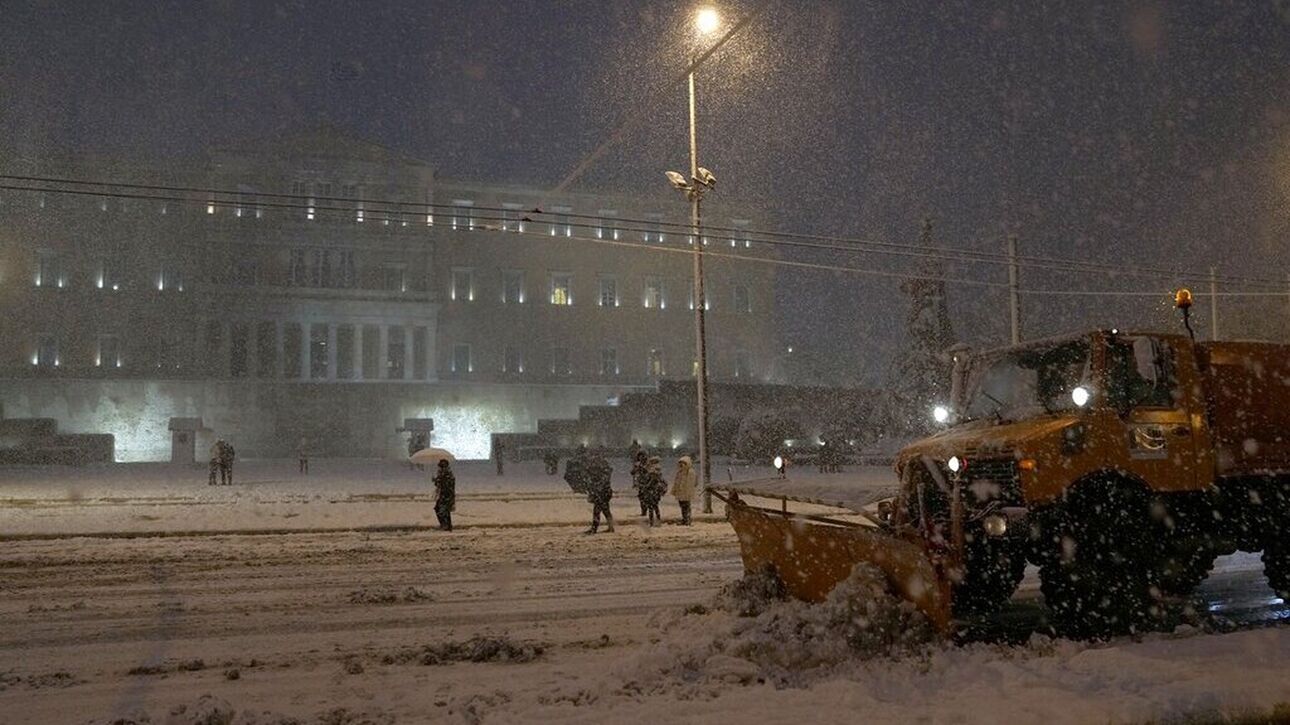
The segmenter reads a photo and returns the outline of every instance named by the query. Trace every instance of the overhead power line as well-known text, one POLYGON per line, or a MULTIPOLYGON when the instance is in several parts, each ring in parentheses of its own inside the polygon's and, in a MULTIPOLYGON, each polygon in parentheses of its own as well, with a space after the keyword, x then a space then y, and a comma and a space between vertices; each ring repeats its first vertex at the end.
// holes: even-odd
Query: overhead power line
MULTIPOLYGON (((552 224, 571 229, 603 229, 606 222, 612 220, 619 231, 646 234, 665 229, 682 231, 664 232, 688 238, 689 228, 678 224, 660 225, 658 220, 647 220, 486 206, 465 206, 426 202, 388 201, 343 197, 232 191, 219 189, 4 175, 0 178, 71 185, 123 188, 175 192, 171 194, 145 194, 93 189, 68 189, 44 186, 0 185, 3 190, 179 203, 200 206, 288 209, 312 212, 321 216, 335 212, 351 219, 360 210, 367 222, 408 224, 411 218, 442 210, 463 214, 468 212, 480 228, 528 236, 564 238, 658 251, 692 253, 690 247, 669 247, 654 243, 639 243, 534 231, 521 231, 505 226, 526 223, 552 224), (481 210, 524 215, 517 217, 481 215, 481 210), (361 204, 365 207, 324 205, 322 201, 361 204), (405 211, 385 209, 381 206, 407 206, 416 208, 405 211), (650 226, 630 226, 631 221, 646 221, 650 226), (201 194, 200 198, 176 194, 201 194), (488 221, 501 225, 488 227, 488 221), (595 220, 587 224, 576 220, 595 220), (291 201, 272 201, 268 199, 285 199, 291 201)), ((710 250, 705 255, 792 267, 844 272, 892 278, 941 280, 957 284, 988 287, 1007 287, 1006 283, 978 279, 877 269, 721 252, 710 250)), ((1136 290, 1060 290, 1031 288, 1018 290, 1023 294, 1082 296, 1157 296, 1168 293, 1136 290)), ((787 242, 744 235, 739 240, 759 245, 817 246, 832 249, 829 245, 811 245, 807 242, 787 242)), ((1287 296, 1286 282, 1275 282, 1286 291, 1223 291, 1218 296, 1287 296)), ((941 255, 915 246, 916 251, 904 251, 904 256, 943 259, 941 255)), ((1235 277, 1217 277, 1216 281, 1236 281, 1248 283, 1254 280, 1235 277)), ((1069 273, 1085 270, 1064 269, 1069 273)), ((1169 280, 1181 279, 1170 274, 1169 280)), ((1209 296, 1197 291, 1196 296, 1209 296)))

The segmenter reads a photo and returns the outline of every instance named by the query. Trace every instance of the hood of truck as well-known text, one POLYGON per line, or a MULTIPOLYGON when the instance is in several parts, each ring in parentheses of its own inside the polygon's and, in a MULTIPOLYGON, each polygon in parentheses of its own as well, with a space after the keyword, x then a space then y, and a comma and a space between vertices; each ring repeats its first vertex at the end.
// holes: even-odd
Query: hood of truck
POLYGON ((1075 415, 1056 415, 999 424, 988 420, 978 420, 962 424, 910 444, 900 451, 895 460, 895 470, 900 474, 909 461, 925 455, 939 461, 947 460, 950 456, 973 457, 996 457, 1025 450, 1027 442, 1049 437, 1080 419, 1075 415))

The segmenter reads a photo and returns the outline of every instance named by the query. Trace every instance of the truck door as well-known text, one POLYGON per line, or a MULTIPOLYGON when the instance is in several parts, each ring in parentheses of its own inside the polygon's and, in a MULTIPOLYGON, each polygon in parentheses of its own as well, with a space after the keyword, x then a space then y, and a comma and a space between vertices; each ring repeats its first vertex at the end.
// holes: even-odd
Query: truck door
POLYGON ((1209 450, 1199 448, 1197 442, 1202 439, 1204 421, 1199 402, 1193 400, 1194 363, 1190 349, 1180 350, 1170 339, 1147 336, 1114 336, 1108 345, 1107 364, 1109 401, 1119 414, 1123 425, 1123 451, 1128 470, 1147 482, 1151 489, 1165 491, 1202 489, 1212 483, 1212 471, 1205 470, 1209 450))

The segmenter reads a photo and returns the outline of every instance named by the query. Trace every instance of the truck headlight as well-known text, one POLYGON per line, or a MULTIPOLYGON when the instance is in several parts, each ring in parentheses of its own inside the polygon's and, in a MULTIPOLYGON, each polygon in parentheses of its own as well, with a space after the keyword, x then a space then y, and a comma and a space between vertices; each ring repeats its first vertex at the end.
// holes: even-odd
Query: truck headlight
POLYGON ((1007 534, 1008 524, 1007 518, 1001 515, 993 514, 983 518, 983 527, 988 535, 994 537, 999 537, 1007 534))
POLYGON ((945 405, 936 405, 931 412, 936 423, 942 424, 948 422, 950 415, 950 411, 945 405))
POLYGON ((963 466, 963 461, 957 456, 951 456, 947 461, 947 466, 951 472, 958 473, 963 466))

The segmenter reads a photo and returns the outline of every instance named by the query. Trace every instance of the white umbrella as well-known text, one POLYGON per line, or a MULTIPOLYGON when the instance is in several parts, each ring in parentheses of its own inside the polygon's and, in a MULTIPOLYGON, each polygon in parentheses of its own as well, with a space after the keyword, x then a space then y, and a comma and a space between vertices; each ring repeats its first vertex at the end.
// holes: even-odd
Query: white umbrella
POLYGON ((432 447, 419 450, 409 458, 410 462, 420 464, 436 464, 441 460, 446 460, 450 462, 455 462, 455 456, 446 450, 439 448, 432 447))

